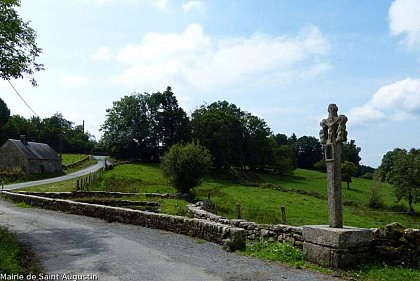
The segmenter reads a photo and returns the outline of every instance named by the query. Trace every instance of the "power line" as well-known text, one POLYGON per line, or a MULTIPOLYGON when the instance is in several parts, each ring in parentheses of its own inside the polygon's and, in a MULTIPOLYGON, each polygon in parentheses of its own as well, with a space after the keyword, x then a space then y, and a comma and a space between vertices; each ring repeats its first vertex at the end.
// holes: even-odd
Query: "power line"
POLYGON ((28 104, 23 98, 12 84, 9 79, 8 81, 7 79, 8 83, 9 83, 16 93, 25 104, 32 112, 33 114, 39 118, 40 118, 38 114, 36 113, 35 112, 28 104))

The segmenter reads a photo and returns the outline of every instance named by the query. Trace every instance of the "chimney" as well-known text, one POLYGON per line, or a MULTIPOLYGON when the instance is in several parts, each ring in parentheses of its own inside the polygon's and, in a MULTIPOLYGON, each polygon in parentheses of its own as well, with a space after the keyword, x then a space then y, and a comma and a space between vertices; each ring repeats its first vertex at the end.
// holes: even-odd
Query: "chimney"
POLYGON ((20 140, 23 144, 27 145, 28 143, 26 140, 26 135, 19 135, 20 139, 20 140))

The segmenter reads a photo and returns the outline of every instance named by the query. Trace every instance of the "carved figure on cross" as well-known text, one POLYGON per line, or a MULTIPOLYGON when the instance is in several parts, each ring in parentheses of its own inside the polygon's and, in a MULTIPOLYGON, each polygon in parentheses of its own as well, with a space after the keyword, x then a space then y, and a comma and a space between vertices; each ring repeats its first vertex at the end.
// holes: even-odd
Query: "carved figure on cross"
POLYGON ((319 133, 321 144, 325 145, 331 143, 341 143, 347 141, 347 134, 346 127, 347 117, 343 115, 337 115, 338 107, 334 104, 329 104, 328 109, 329 115, 327 119, 323 119, 320 123, 322 128, 319 133))

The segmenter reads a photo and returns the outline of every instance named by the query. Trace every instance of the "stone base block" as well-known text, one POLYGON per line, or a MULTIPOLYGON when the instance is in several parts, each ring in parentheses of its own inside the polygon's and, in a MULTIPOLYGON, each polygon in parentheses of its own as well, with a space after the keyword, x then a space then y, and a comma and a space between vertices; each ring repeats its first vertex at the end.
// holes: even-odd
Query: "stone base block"
POLYGON ((319 225, 312 226, 304 226, 302 230, 304 242, 303 244, 304 258, 309 261, 316 263, 320 265, 332 268, 347 268, 358 264, 369 258, 371 250, 371 246, 373 235, 371 230, 351 227, 335 228, 330 228, 329 226, 319 225))

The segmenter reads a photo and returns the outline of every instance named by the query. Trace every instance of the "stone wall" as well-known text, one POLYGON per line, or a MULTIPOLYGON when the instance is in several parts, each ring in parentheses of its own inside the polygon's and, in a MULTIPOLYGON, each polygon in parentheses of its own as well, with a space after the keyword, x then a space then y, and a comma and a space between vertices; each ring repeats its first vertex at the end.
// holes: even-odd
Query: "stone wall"
POLYGON ((303 244, 302 227, 298 227, 286 225, 280 225, 258 224, 254 222, 249 222, 244 220, 236 219, 230 220, 206 211, 201 208, 203 207, 199 204, 194 205, 189 205, 189 212, 191 216, 195 218, 204 219, 222 224, 241 228, 245 229, 246 233, 247 240, 251 242, 264 240, 271 241, 286 242, 290 243, 295 246, 302 248, 303 244))
POLYGON ((16 202, 24 202, 32 206, 55 211, 60 211, 68 213, 93 217, 106 220, 110 222, 116 222, 139 225, 146 227, 164 230, 199 238, 222 245, 227 249, 232 251, 246 248, 246 233, 244 229, 226 225, 219 223, 201 219, 182 217, 128 209, 76 202, 67 200, 46 198, 38 196, 20 194, 8 191, 1 191, 1 195, 16 202))
POLYGON ((373 229, 373 245, 377 260, 387 264, 414 267, 420 267, 420 229, 414 229, 406 228, 398 223, 393 223, 378 229, 373 229))
MULTIPOLYGON (((228 249, 233 250, 245 248, 246 240, 253 242, 261 240, 284 242, 288 242, 300 248, 303 244, 302 227, 297 227, 285 225, 275 225, 259 224, 237 219, 230 220, 203 210, 201 205, 189 205, 189 212, 192 218, 168 215, 121 208, 90 204, 18 193, 3 190, 0 194, 16 202, 24 202, 33 206, 56 211, 60 211, 99 218, 112 222, 117 222, 133 224, 174 232, 199 238, 222 245, 228 249)), ((388 264, 415 267, 420 267, 420 230, 406 228, 396 222, 382 228, 372 229, 373 237, 371 252, 375 260, 388 264)), ((54 197, 65 197, 70 198, 75 196, 79 197, 84 192, 71 192, 67 193, 49 193, 45 196, 54 197)), ((98 192, 93 196, 110 196, 110 193, 98 192)), ((121 193, 111 193, 111 196, 120 197, 121 193)), ((39 193, 31 193, 39 195, 39 193)))
MULTIPOLYGON (((372 229, 373 239, 369 255, 373 257, 377 261, 392 265, 408 266, 413 267, 420 267, 420 229, 414 229, 406 228, 397 223, 393 223, 382 228, 376 229, 372 229)), ((193 217, 212 221, 245 229, 247 238, 251 242, 261 240, 288 242, 302 249, 304 240, 302 234, 302 227, 297 227, 285 225, 274 225, 258 224, 236 219, 230 220, 203 210, 201 204, 189 205, 189 212, 193 217)))
POLYGON ((65 199, 84 198, 88 198, 92 197, 99 198, 118 198, 139 195, 136 193, 129 193, 115 192, 95 191, 91 191, 87 192, 83 191, 65 192, 35 192, 23 191, 19 191, 18 194, 29 195, 58 199, 65 199))
POLYGON ((26 171, 26 166, 28 165, 27 160, 23 155, 23 154, 19 152, 15 145, 11 142, 7 140, 0 148, 0 170, 5 172, 9 172, 11 171, 15 172, 22 171, 26 171))

